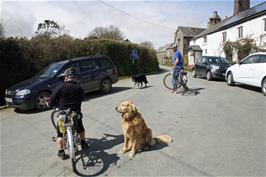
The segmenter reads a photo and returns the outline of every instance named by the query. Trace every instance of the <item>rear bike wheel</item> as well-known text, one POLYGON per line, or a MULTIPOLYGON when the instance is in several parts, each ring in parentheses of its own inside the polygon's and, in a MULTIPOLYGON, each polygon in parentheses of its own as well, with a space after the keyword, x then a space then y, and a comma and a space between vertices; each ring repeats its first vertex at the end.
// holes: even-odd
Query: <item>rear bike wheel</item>
POLYGON ((51 114, 51 121, 53 126, 57 131, 57 118, 60 112, 60 110, 54 110, 51 114))
POLYGON ((183 94, 188 90, 187 81, 188 83, 187 76, 186 75, 181 75, 183 76, 179 76, 183 78, 180 78, 180 83, 181 93, 183 94))
POLYGON ((165 75, 163 81, 164 85, 167 89, 172 90, 173 89, 173 85, 172 80, 173 74, 171 73, 169 73, 165 75))
POLYGON ((71 162, 72 169, 74 172, 75 168, 75 159, 76 161, 75 153, 74 140, 73 135, 72 128, 68 127, 67 130, 67 147, 68 149, 71 162))

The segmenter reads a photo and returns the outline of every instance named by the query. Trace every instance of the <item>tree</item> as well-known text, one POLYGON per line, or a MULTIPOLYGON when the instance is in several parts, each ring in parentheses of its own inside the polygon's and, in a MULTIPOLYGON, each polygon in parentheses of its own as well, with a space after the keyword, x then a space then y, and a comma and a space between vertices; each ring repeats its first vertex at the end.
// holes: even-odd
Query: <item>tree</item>
POLYGON ((153 44, 151 42, 147 41, 140 43, 140 45, 153 49, 154 49, 153 44))
POLYGON ((4 37, 4 29, 2 23, 0 23, 0 36, 1 38, 4 37))
POLYGON ((119 28, 112 25, 111 25, 107 27, 97 27, 93 29, 90 33, 88 37, 90 38, 97 37, 99 39, 108 39, 119 40, 123 40, 123 34, 119 29, 119 28))
POLYGON ((44 20, 44 23, 39 23, 38 26, 37 31, 34 33, 40 36, 51 37, 57 37, 63 34, 64 27, 59 25, 55 22, 52 20, 44 20))

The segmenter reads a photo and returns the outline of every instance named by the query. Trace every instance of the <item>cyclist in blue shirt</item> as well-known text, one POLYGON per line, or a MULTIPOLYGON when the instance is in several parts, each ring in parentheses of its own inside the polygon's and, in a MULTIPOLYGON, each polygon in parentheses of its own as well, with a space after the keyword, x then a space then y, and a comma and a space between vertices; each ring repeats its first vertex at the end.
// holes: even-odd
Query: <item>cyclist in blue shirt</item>
POLYGON ((173 43, 170 48, 171 48, 174 53, 173 56, 173 64, 174 62, 173 69, 173 79, 172 77, 173 88, 172 93, 175 93, 177 88, 177 81, 179 74, 179 73, 183 67, 183 58, 181 54, 177 49, 177 45, 174 43, 173 43))

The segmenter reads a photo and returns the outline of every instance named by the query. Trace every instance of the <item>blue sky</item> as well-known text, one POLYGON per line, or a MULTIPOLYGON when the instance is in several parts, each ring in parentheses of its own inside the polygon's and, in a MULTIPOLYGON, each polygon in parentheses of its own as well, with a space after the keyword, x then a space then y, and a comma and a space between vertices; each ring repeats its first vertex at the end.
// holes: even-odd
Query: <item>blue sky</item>
MULTIPOLYGON (((83 0, 79 1, 54 1, 50 0, 46 1, 33 0, 21 1, 15 1, 1 0, 1 23, 3 24, 6 36, 22 36, 31 37, 37 29, 37 25, 47 19, 55 20, 60 25, 64 25, 67 32, 73 37, 82 38, 86 37, 95 27, 113 25, 119 28, 123 32, 124 37, 135 43, 147 41, 151 41, 156 49, 161 46, 174 41, 174 33, 178 26, 186 26, 206 28, 209 16, 212 16, 213 11, 217 11, 221 18, 230 17, 233 13, 233 0, 189 0, 157 1, 153 0, 139 1, 110 1, 106 0, 96 1, 83 0)), ((251 0, 251 7, 260 3, 264 2, 264 0, 251 0)))

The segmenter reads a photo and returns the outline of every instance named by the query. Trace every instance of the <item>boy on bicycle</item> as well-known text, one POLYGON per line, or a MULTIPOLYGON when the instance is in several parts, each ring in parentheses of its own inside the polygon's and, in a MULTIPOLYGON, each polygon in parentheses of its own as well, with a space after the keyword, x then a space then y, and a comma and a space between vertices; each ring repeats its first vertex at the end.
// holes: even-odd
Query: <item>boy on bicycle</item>
POLYGON ((183 67, 183 58, 181 54, 177 49, 177 45, 174 43, 173 43, 170 48, 171 50, 172 48, 173 54, 173 64, 174 62, 173 69, 173 79, 172 77, 173 88, 172 93, 176 93, 177 87, 177 80, 180 72, 183 67))
MULTIPOLYGON (((77 120, 77 130, 80 135, 81 143, 81 148, 85 150, 88 146, 86 142, 85 141, 85 130, 82 122, 81 103, 84 97, 84 92, 83 90, 77 82, 76 79, 76 73, 75 68, 69 68, 63 73, 64 77, 64 82, 63 84, 58 86, 53 92, 49 98, 49 101, 47 102, 47 106, 55 106, 58 102, 59 110, 65 110, 70 108, 71 110, 80 115, 77 120)), ((62 158, 63 160, 67 158, 67 157, 64 151, 64 145, 63 134, 60 132, 58 126, 57 128, 57 140, 56 140, 58 148, 58 156, 62 158)))

